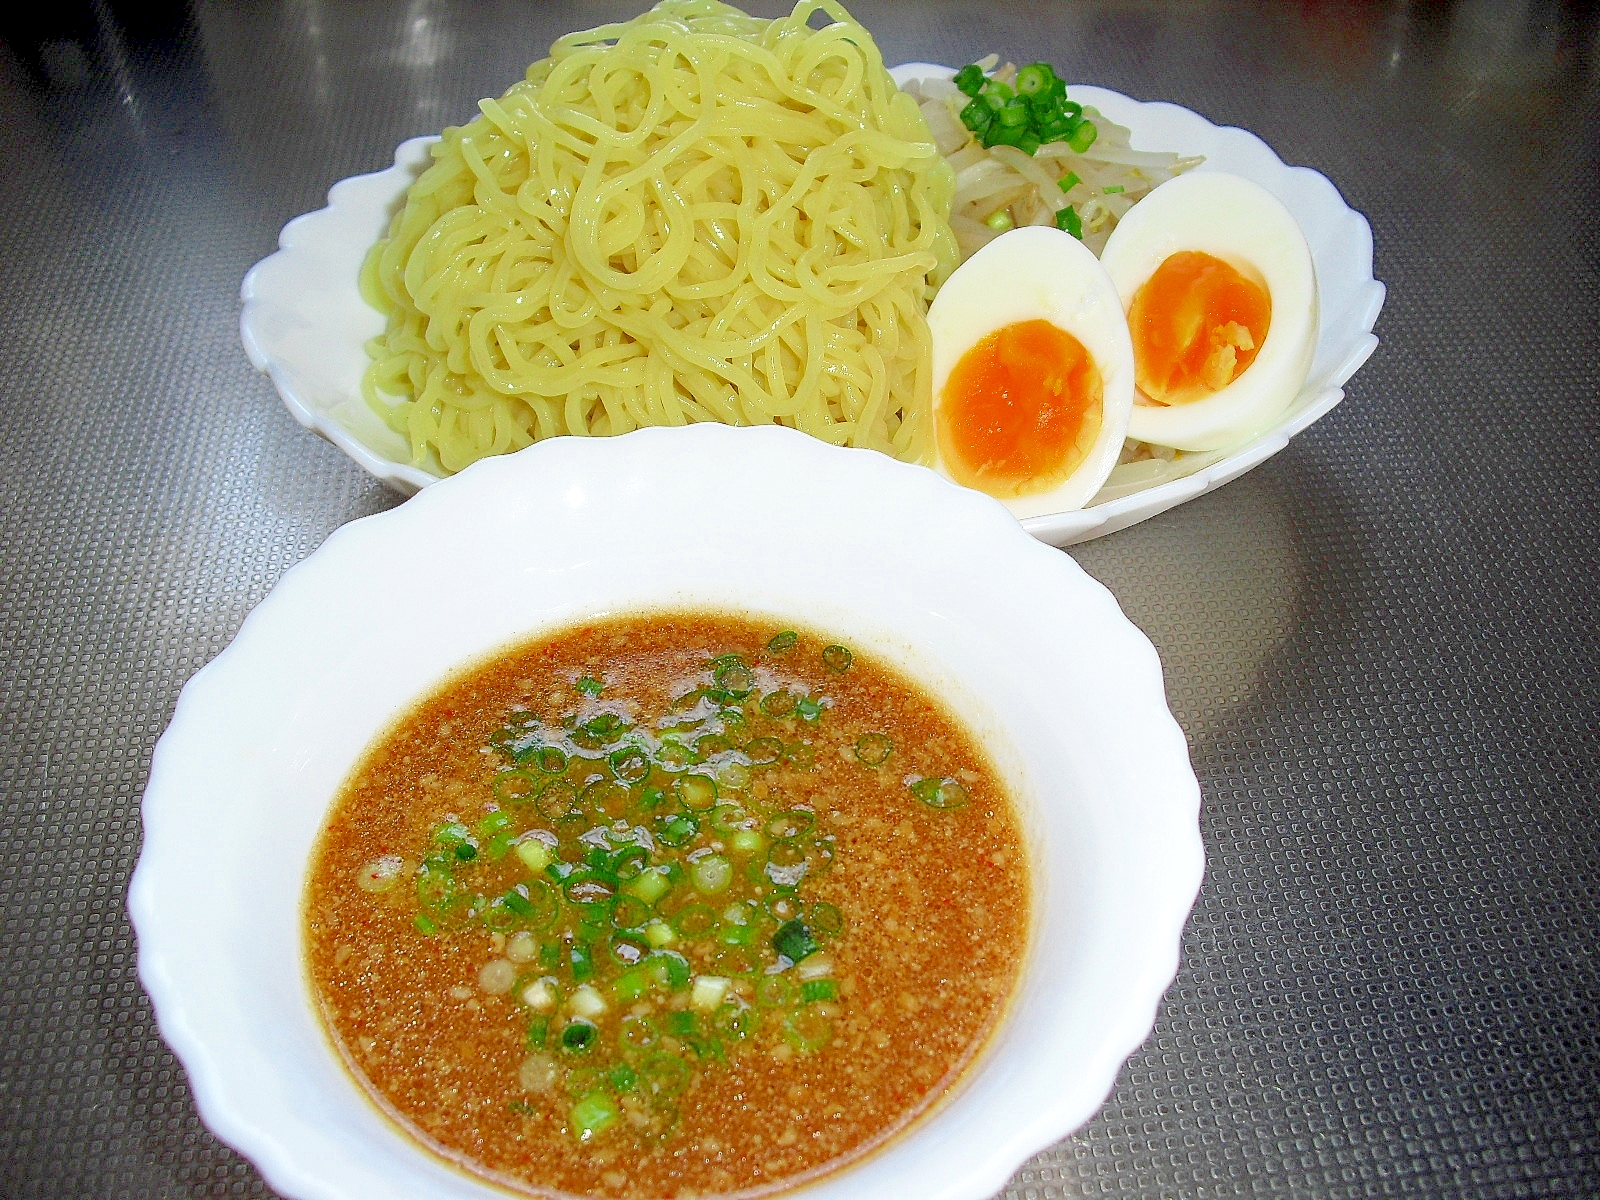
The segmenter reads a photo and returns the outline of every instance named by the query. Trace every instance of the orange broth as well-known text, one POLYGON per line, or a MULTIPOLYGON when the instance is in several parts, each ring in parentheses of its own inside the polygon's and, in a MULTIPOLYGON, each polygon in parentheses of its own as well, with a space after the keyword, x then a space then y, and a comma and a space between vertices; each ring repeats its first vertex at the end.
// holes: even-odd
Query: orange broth
POLYGON ((620 1198, 764 1194, 837 1169, 879 1146, 944 1097, 998 1024, 1026 955, 1030 898, 1027 858, 1017 814, 982 747, 938 702, 893 670, 819 636, 730 615, 679 613, 605 619, 531 642, 457 677, 418 705, 371 748, 336 800, 314 853, 304 902, 309 981, 332 1040, 354 1076, 385 1113, 436 1154, 518 1191, 620 1198))

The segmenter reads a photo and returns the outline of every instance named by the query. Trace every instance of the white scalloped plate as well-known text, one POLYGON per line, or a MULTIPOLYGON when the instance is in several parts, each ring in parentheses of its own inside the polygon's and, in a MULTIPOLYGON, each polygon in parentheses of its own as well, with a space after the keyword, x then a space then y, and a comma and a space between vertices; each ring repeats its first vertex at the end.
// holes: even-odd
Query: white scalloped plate
POLYGON ((492 1200, 507 1194, 430 1156, 368 1103, 325 1039, 303 975, 300 904, 308 859, 328 805, 365 745, 451 671, 510 643, 612 611, 717 606, 806 622, 887 658, 940 695, 982 735, 1021 806, 1033 870, 1033 932, 1019 984, 1000 1030, 946 1102, 869 1157, 789 1194, 809 1200, 987 1200, 1026 1159, 1086 1122, 1106 1097, 1125 1058, 1145 1039, 1177 966, 1181 932, 1201 879, 1200 795, 1151 645, 1077 563, 1029 538, 999 503, 873 451, 835 448, 791 430, 700 425, 596 439, 559 438, 476 464, 392 511, 349 523, 282 579, 220 656, 188 682, 155 752, 143 801, 144 844, 129 892, 140 970, 163 1035, 184 1063, 206 1125, 255 1162, 273 1188, 298 1200, 492 1200), (763 485, 729 505, 722 482, 735 456, 763 485))
MULTIPOLYGON (((1122 466, 1084 510, 1027 518, 1021 523, 1032 535, 1062 547, 1118 530, 1210 491, 1258 465, 1341 401, 1345 383, 1377 347, 1373 331, 1386 291, 1373 277, 1371 228, 1324 176, 1308 168, 1287 166, 1260 138, 1242 129, 1217 126, 1179 105, 1137 101, 1103 88, 1073 85, 1071 95, 1131 129, 1136 148, 1205 155, 1204 167, 1246 176, 1274 193, 1293 213, 1305 234, 1316 265, 1322 324, 1310 377, 1279 423, 1235 449, 1122 466)), ((361 400, 360 379, 367 361, 363 343, 382 332, 384 320, 360 298, 356 277, 365 252, 383 233, 406 188, 426 163, 432 137, 403 142, 389 169, 343 180, 330 189, 328 206, 290 221, 280 235, 280 250, 254 266, 242 282, 241 338, 252 363, 271 378, 285 404, 300 423, 329 440, 375 476, 406 495, 438 481, 439 474, 411 464, 407 446, 361 400)), ((952 73, 945 67, 915 62, 892 69, 897 81, 952 73)))

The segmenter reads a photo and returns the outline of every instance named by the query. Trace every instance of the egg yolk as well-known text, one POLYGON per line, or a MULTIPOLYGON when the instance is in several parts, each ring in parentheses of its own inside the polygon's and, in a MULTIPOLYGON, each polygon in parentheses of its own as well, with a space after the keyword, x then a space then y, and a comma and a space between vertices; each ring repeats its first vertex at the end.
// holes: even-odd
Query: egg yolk
POLYGON ((1227 262, 1200 251, 1182 251, 1169 256, 1135 294, 1128 316, 1134 351, 1137 387, 1147 398, 1165 406, 1202 399, 1228 385, 1250 365, 1268 332, 1272 304, 1267 290, 1227 262))
POLYGON ((1095 443, 1102 425, 1103 383, 1094 360, 1076 337, 1041 318, 1008 325, 983 337, 961 357, 948 378, 941 397, 937 433, 945 468, 960 482, 995 495, 1019 495, 1048 490, 1075 472, 1095 443))

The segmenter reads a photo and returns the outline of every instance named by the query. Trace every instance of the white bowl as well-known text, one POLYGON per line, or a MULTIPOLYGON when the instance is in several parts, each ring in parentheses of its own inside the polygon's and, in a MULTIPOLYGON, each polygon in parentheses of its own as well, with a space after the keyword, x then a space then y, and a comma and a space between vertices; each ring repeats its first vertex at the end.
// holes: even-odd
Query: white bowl
MULTIPOLYGON (((1074 85, 1070 95, 1131 129, 1136 148, 1205 155, 1204 167, 1242 175, 1267 188, 1293 212, 1310 245, 1318 277, 1321 327, 1310 377, 1279 422, 1242 446, 1167 463, 1152 461, 1119 467, 1087 508, 1027 518, 1022 525, 1039 539, 1061 547, 1113 532, 1219 487, 1270 457, 1344 398, 1343 385, 1376 348, 1372 331, 1386 292, 1373 277, 1371 228, 1324 176, 1307 168, 1287 166, 1261 139, 1242 129, 1215 126, 1192 111, 1167 103, 1142 103, 1106 89, 1074 85)), ((328 206, 290 221, 280 233, 280 250, 254 266, 242 282, 241 338, 252 364, 269 376, 292 414, 391 487, 408 495, 439 480, 435 471, 411 465, 408 444, 369 409, 361 397, 360 380, 367 361, 363 343, 382 332, 385 320, 360 297, 356 277, 366 250, 384 233, 408 186, 427 162, 432 136, 403 142, 388 169, 343 180, 330 189, 328 206)), ((947 67, 915 62, 892 69, 896 80, 951 75, 947 67)))
POLYGON ((1165 705, 1158 657, 1105 591, 1067 557, 1028 538, 1000 504, 874 452, 836 449, 787 429, 698 426, 597 439, 561 438, 476 465, 395 510, 346 525, 280 582, 222 654, 188 683, 155 754, 143 809, 145 841, 128 900, 139 943, 139 969, 163 1034, 186 1066, 202 1118, 287 1197, 486 1197, 506 1194, 433 1158, 383 1118, 351 1080, 325 1038, 303 974, 300 906, 306 863, 329 802, 365 746, 414 700, 455 669, 514 641, 597 614, 682 604, 784 615, 852 638, 937 690, 981 732, 1023 805, 1035 877, 1035 928, 1019 991, 998 1034, 948 1102, 870 1158, 794 1193, 819 1200, 891 1195, 977 1200, 993 1195, 1025 1159, 1083 1124, 1103 1101, 1124 1058, 1143 1041, 1176 967, 1180 933, 1202 876, 1197 790, 1183 738, 1165 705))

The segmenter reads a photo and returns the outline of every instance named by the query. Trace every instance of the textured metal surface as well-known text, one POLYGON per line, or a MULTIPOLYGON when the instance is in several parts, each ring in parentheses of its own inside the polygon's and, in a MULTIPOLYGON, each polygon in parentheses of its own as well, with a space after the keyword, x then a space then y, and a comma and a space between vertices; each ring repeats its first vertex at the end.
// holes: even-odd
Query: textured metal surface
MULTIPOLYGON (((1209 873, 1158 1025, 1090 1126, 1024 1167, 1006 1197, 1592 1197, 1600 1195, 1600 738, 1596 428, 1600 392, 1600 45, 1591 3, 996 4, 860 3, 889 60, 1048 57, 1076 77, 1254 129, 1287 159, 1323 170, 1372 221, 1387 302, 1380 347, 1336 412, 1263 468, 1211 496, 1076 552, 1158 643, 1205 792, 1209 873)), ((338 455, 293 425, 236 343, 240 276, 336 178, 384 164, 397 141, 465 116, 561 32, 635 10, 624 3, 202 4, 157 15, 101 2, 0 18, 0 447, 0 1195, 10 1198, 269 1196, 253 1169, 207 1135, 136 980, 123 893, 139 844, 138 802, 152 748, 184 679, 218 651, 277 578, 341 523, 395 502, 338 455)))

